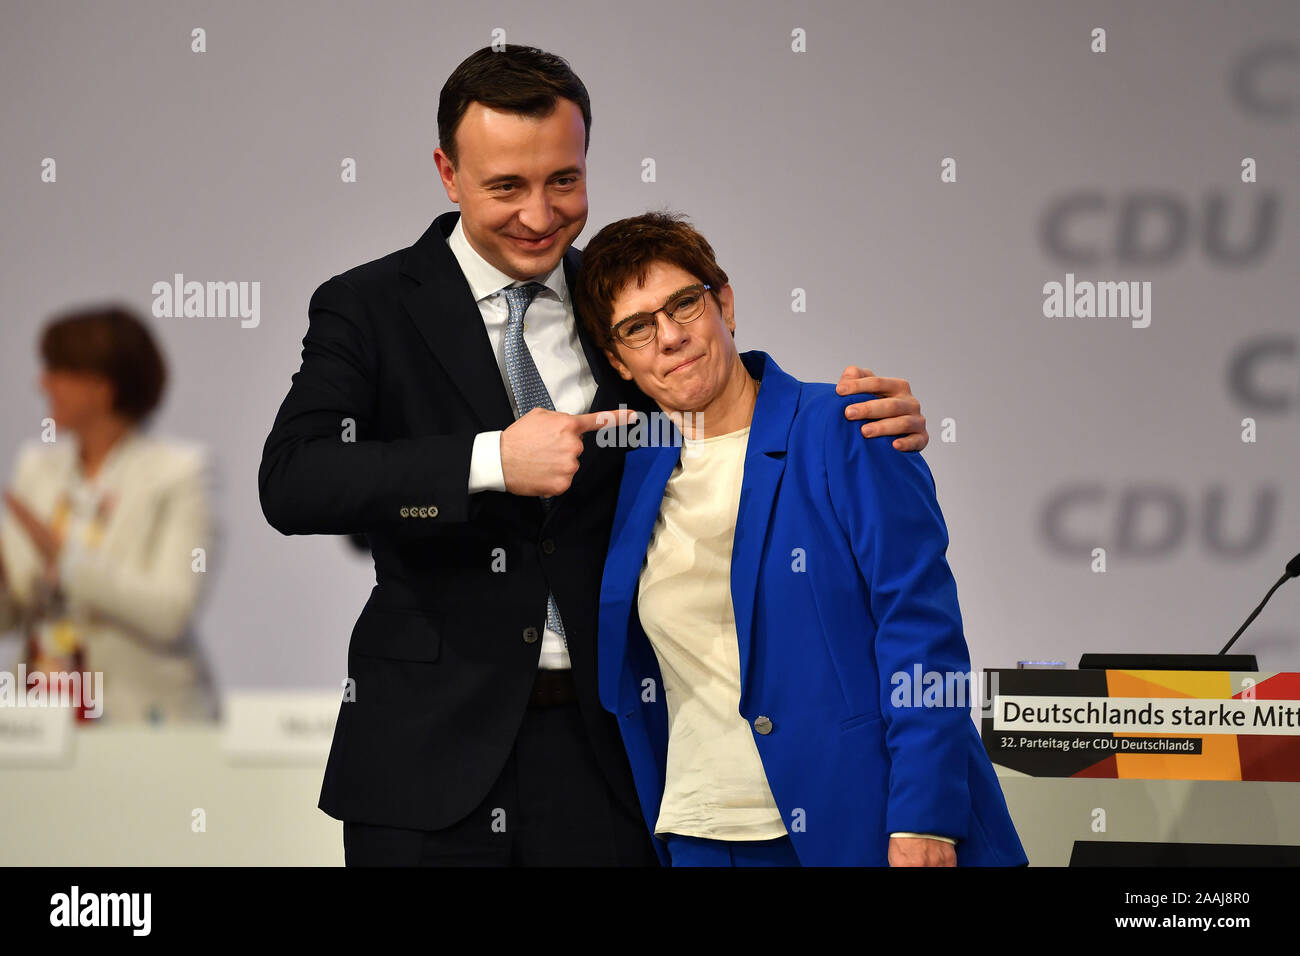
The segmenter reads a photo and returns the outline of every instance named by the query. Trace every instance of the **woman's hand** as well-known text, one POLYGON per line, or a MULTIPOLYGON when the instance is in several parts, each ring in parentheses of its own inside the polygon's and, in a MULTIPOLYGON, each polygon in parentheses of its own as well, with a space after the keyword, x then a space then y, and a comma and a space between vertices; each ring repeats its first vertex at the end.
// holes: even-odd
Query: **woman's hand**
POLYGON ((62 544, 62 537, 49 526, 43 522, 19 499, 6 489, 3 493, 4 500, 14 514, 15 519, 26 532, 44 560, 47 571, 57 563, 62 544))
POLYGON ((879 396, 875 399, 846 406, 845 417, 850 420, 876 419, 860 427, 863 435, 868 438, 880 435, 901 435, 892 444, 898 451, 920 451, 929 443, 925 417, 921 414, 919 400, 912 395, 909 382, 900 378, 887 378, 875 376, 870 370, 851 366, 846 368, 837 385, 837 394, 846 395, 869 393, 879 396))
POLYGON ((888 850, 888 861, 890 866, 956 866, 955 846, 945 841, 919 837, 891 837, 888 850))

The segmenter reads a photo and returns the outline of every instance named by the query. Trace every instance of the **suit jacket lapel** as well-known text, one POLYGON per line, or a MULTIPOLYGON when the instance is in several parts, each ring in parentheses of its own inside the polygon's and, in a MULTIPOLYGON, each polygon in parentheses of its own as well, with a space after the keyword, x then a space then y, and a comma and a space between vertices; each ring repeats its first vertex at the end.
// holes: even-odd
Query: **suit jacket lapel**
POLYGON ((644 446, 626 455, 622 496, 632 495, 628 504, 620 503, 620 511, 626 506, 626 511, 617 517, 612 531, 602 587, 600 620, 601 638, 598 659, 602 686, 622 688, 623 684, 621 677, 632 623, 631 615, 635 604, 636 587, 660 508, 667 482, 680 459, 681 445, 644 446))
MULTIPOLYGON (((460 214, 454 211, 440 215, 405 255, 400 270, 420 283, 403 298, 403 305, 439 363, 473 409, 482 430, 502 430, 514 422, 513 410, 480 313, 467 281, 446 242, 460 214)), ((586 330, 575 310, 577 333, 598 388, 588 412, 625 405, 635 408, 654 408, 653 404, 634 386, 620 378, 586 330)), ((562 261, 571 300, 581 260, 581 252, 570 246, 562 261)))
POLYGON ((761 382, 746 450, 744 472, 731 560, 731 587, 740 663, 741 694, 740 707, 745 710, 750 658, 753 650, 753 629, 760 564, 776 497, 784 471, 789 434, 799 395, 799 383, 783 371, 762 351, 751 351, 740 356, 750 374, 761 382))
POLYGON ((405 253, 400 271, 421 283, 403 297, 403 304, 436 359, 471 407, 483 431, 504 429, 514 421, 512 406, 505 389, 483 320, 468 283, 446 241, 459 216, 459 212, 453 211, 439 216, 418 241, 405 253))

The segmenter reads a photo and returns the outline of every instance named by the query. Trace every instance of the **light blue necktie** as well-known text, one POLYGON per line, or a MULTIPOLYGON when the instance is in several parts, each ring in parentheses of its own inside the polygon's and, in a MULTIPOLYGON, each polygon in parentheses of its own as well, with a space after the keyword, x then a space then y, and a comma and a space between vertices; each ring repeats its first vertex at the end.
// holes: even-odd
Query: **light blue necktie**
MULTIPOLYGON (((509 315, 506 328, 504 348, 507 375, 520 418, 536 406, 554 410, 552 399, 537 369, 523 336, 524 316, 533 299, 545 286, 534 281, 523 285, 507 287, 503 290, 509 307, 509 315)), ((561 636, 567 652, 567 639, 553 595, 548 594, 546 627, 561 636)), ((548 497, 540 497, 543 507, 549 509, 551 502, 548 497)))

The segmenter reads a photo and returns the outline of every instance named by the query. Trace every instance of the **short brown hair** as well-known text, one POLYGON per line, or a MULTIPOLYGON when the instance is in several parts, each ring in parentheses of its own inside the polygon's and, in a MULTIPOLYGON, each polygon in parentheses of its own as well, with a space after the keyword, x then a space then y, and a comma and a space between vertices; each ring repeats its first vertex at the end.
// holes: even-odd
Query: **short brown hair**
POLYGON ((643 287, 650 267, 656 262, 672 263, 710 286, 710 293, 721 306, 719 292, 730 280, 718 264, 711 245, 689 222, 686 215, 665 210, 616 221, 602 228, 583 249, 581 264, 574 292, 576 308, 585 327, 600 348, 612 348, 612 313, 614 301, 625 286, 635 279, 638 288, 643 287))
POLYGON ((590 141, 591 115, 590 100, 586 87, 562 57, 528 46, 505 44, 499 52, 489 46, 476 51, 457 66, 441 90, 437 118, 439 144, 454 168, 459 165, 455 131, 471 103, 478 102, 493 109, 535 118, 543 118, 553 114, 559 96, 571 100, 580 108, 585 126, 584 156, 590 141))
POLYGON ((106 377, 113 385, 113 410, 136 423, 150 414, 160 403, 167 377, 165 362, 154 338, 145 324, 123 305, 110 304, 67 312, 52 319, 42 331, 39 349, 46 368, 53 371, 88 372, 106 377))

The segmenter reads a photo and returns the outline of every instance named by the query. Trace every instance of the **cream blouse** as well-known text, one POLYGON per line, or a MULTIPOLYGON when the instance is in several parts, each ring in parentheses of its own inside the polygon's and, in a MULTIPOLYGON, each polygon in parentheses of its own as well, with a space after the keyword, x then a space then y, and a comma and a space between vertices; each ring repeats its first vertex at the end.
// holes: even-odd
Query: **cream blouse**
POLYGON ((660 665, 670 724, 665 787, 655 831, 724 840, 760 840, 778 838, 787 832, 769 788, 750 727, 738 711, 740 684, 738 646, 730 588, 731 556, 749 427, 710 438, 685 439, 681 458, 669 480, 639 581, 638 604, 640 619, 660 665))

